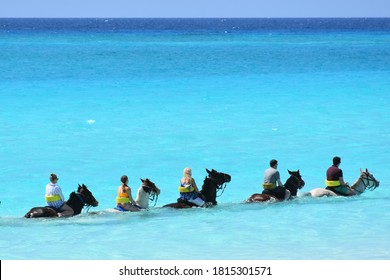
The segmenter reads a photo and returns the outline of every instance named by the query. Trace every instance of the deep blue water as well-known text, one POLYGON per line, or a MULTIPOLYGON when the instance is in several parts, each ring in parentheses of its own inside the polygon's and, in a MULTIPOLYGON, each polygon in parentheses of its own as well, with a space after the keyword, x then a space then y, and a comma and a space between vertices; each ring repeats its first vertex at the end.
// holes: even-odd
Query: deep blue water
POLYGON ((390 121, 389 111, 390 81, 390 19, 355 19, 0 19, 0 259, 390 259, 389 157, 390 121), (261 191, 261 180, 271 158, 278 158, 282 181, 287 180, 287 169, 300 171, 306 183, 304 191, 323 186, 325 172, 335 154, 341 156, 345 180, 352 182, 359 176, 359 168, 368 168, 382 184, 377 190, 352 198, 303 198, 278 204, 244 205, 243 200, 253 193, 261 191), (68 219, 26 221, 21 217, 33 206, 44 205, 44 189, 51 172, 59 174, 59 184, 66 196, 80 183, 86 183, 100 202, 93 216, 87 213, 68 219), (216 208, 176 211, 160 207, 176 200, 178 182, 186 165, 192 167, 194 177, 201 186, 207 168, 229 173, 232 177, 216 208), (141 213, 112 213, 119 177, 127 173, 134 193, 140 184, 139 178, 150 177, 162 190, 155 208, 141 213), (77 254, 64 256, 63 251, 72 246, 80 247, 77 254), (122 250, 123 244, 130 244, 132 251, 122 250))

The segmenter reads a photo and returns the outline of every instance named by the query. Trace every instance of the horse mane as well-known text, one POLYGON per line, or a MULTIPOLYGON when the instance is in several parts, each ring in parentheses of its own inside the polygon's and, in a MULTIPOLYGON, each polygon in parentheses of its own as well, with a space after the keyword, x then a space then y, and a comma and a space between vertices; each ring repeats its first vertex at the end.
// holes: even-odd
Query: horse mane
POLYGON ((82 209, 83 209, 84 205, 84 201, 80 194, 76 194, 76 192, 72 192, 70 195, 68 200, 67 203, 74 211, 74 215, 76 215, 80 214, 82 209))
POLYGON ((204 182, 202 186, 201 193, 204 197, 205 202, 211 202, 214 204, 212 205, 217 205, 216 197, 218 187, 217 180, 214 178, 207 176, 206 176, 204 180, 204 182))

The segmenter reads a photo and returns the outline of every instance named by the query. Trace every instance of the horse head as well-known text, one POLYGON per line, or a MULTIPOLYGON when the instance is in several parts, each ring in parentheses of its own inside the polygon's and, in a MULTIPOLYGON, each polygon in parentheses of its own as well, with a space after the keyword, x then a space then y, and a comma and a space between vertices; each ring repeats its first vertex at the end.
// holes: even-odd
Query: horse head
POLYGON ((206 170, 208 174, 209 175, 205 178, 204 183, 202 187, 201 193, 202 193, 204 197, 206 202, 212 202, 214 206, 215 205, 217 204, 216 199, 217 195, 217 191, 222 190, 222 194, 227 183, 231 181, 231 177, 230 175, 225 173, 219 172, 213 169, 211 171, 207 169, 206 170))
POLYGON ((364 170, 360 169, 360 175, 358 179, 351 187, 354 190, 359 193, 363 193, 366 189, 372 190, 371 191, 375 189, 379 186, 380 182, 369 172, 367 168, 364 170))
POLYGON ((298 189, 299 189, 303 188, 305 184, 304 180, 303 180, 299 170, 295 171, 292 171, 288 170, 288 172, 290 175, 285 184, 285 188, 289 190, 291 194, 291 196, 296 196, 297 194, 298 189))
POLYGON ((160 193, 160 189, 156 186, 154 182, 150 181, 148 178, 144 179, 141 178, 140 180, 142 181, 142 187, 144 191, 150 195, 159 195, 160 193))
POLYGON ((216 181, 217 185, 217 189, 221 189, 223 184, 227 183, 231 181, 231 177, 230 175, 225 173, 219 172, 213 169, 211 171, 207 169, 206 170, 208 174, 208 178, 209 178, 216 181))
POLYGON ((95 198, 91 192, 87 187, 87 186, 83 184, 81 186, 79 183, 77 192, 83 197, 85 205, 89 206, 93 206, 94 207, 98 206, 98 202, 95 198))

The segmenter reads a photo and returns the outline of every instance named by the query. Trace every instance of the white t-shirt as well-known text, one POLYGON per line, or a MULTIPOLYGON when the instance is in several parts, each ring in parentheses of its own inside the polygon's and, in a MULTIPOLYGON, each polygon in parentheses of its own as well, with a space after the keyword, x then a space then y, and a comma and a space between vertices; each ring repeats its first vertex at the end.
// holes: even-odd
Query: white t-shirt
POLYGON ((61 199, 61 200, 51 202, 47 202, 47 206, 56 207, 54 208, 59 208, 63 205, 64 201, 65 200, 60 187, 56 184, 54 184, 50 182, 50 183, 46 185, 46 195, 49 196, 59 195, 61 199))

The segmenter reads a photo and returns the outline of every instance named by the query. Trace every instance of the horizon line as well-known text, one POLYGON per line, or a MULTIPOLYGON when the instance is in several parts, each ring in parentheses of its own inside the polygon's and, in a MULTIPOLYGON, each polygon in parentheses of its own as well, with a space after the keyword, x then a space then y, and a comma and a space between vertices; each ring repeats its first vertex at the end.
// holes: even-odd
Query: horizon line
POLYGON ((105 17, 99 16, 95 17, 91 16, 82 17, 60 16, 10 16, 4 17, 0 16, 0 19, 372 19, 370 18, 377 19, 390 19, 390 17, 376 16, 341 16, 343 17, 337 16, 305 16, 307 17, 299 16, 286 16, 264 17, 247 17, 235 16, 221 17, 217 16, 213 17, 185 17, 187 16, 179 17, 166 17, 162 16, 150 17, 146 17, 136 16, 132 17, 110 16, 105 17))

